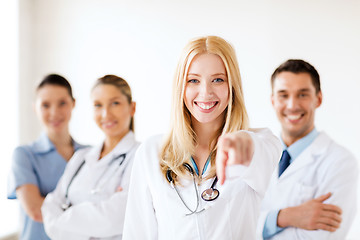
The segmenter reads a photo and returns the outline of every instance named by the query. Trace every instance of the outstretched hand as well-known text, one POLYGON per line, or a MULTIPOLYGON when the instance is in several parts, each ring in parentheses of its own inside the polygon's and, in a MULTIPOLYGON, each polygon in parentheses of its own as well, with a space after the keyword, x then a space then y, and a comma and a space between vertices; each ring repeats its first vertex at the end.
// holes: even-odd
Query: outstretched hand
POLYGON ((298 206, 287 208, 280 210, 278 217, 278 227, 285 227, 290 226, 307 230, 315 230, 320 229, 332 232, 336 231, 340 226, 342 220, 341 216, 342 212, 341 208, 335 205, 323 203, 326 200, 331 196, 331 192, 326 194, 319 197, 308 201, 298 206))
POLYGON ((217 145, 216 168, 216 173, 220 184, 223 184, 226 178, 225 170, 228 165, 240 164, 242 165, 249 166, 251 162, 254 152, 254 144, 252 139, 249 133, 242 131, 237 132, 225 134, 219 137, 217 145))

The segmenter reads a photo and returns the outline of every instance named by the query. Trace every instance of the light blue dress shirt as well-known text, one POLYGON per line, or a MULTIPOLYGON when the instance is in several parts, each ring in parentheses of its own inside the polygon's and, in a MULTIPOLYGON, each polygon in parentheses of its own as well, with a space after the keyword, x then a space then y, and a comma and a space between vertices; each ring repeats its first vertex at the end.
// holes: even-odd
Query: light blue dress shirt
MULTIPOLYGON (((290 160, 290 164, 294 161, 295 161, 298 156, 315 140, 319 133, 316 129, 315 127, 311 132, 288 147, 286 145, 282 140, 280 137, 280 139, 284 150, 287 150, 291 158, 290 160)), ((280 232, 284 229, 277 226, 277 219, 280 209, 276 209, 269 212, 266 218, 263 230, 263 234, 262 234, 264 239, 268 239, 280 232)))
MULTIPOLYGON (((55 147, 46 134, 45 133, 40 136, 40 138, 31 144, 17 147, 14 151, 11 169, 8 180, 8 191, 7 195, 8 199, 16 199, 16 188, 25 184, 33 184, 38 187, 42 196, 45 197, 50 192, 54 190, 59 179, 62 175, 66 165, 66 160, 57 152, 55 147)), ((43 224, 32 220, 29 216, 27 216, 23 208, 21 208, 21 214, 23 226, 20 238, 22 240, 47 240, 49 239, 44 230, 43 224)), ((85 146, 79 144, 73 141, 73 145, 75 151, 85 146)))

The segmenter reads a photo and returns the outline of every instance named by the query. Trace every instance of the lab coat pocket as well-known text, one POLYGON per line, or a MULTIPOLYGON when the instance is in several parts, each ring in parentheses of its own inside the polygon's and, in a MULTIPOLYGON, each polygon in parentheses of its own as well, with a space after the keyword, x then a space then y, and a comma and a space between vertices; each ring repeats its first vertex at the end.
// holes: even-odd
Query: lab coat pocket
POLYGON ((205 206, 205 210, 203 213, 202 230, 203 228, 202 234, 204 237, 204 239, 226 239, 231 240, 233 239, 232 234, 232 230, 231 213, 232 209, 227 198, 219 198, 213 201, 207 202, 205 206))
POLYGON ((316 191, 317 186, 312 186, 306 185, 302 183, 297 183, 294 188, 295 190, 295 194, 293 194, 294 200, 295 205, 298 205, 310 200, 314 198, 316 191))

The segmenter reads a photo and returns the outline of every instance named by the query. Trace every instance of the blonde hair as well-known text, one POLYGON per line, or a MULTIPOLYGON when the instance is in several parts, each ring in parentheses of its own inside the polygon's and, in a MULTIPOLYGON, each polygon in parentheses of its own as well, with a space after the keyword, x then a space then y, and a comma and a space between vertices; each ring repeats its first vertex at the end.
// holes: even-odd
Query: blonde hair
MULTIPOLYGON (((171 169, 174 174, 174 179, 177 183, 176 176, 185 177, 185 169, 182 167, 184 163, 189 163, 191 156, 195 154, 196 139, 196 135, 191 125, 191 115, 184 103, 184 93, 188 71, 192 61, 197 55, 204 54, 216 54, 222 59, 227 73, 229 92, 229 102, 226 109, 225 120, 223 124, 216 136, 210 143, 214 143, 221 134, 242 130, 247 130, 249 126, 248 117, 244 102, 240 73, 235 52, 232 46, 222 38, 215 36, 208 36, 194 39, 187 44, 178 63, 173 82, 171 125, 171 130, 162 146, 160 153, 160 164, 161 170, 165 178, 167 170, 171 169)), ((211 162, 211 167, 209 177, 215 177, 215 168, 216 144, 211 144, 212 147, 210 156, 211 162)))
MULTIPOLYGON (((97 86, 101 85, 105 85, 105 84, 114 86, 115 87, 127 98, 129 104, 133 103, 132 102, 132 96, 131 89, 127 81, 122 78, 115 75, 106 75, 96 80, 94 85, 92 89, 92 92, 97 86)), ((134 117, 131 117, 131 119, 129 129, 134 132, 134 117)))

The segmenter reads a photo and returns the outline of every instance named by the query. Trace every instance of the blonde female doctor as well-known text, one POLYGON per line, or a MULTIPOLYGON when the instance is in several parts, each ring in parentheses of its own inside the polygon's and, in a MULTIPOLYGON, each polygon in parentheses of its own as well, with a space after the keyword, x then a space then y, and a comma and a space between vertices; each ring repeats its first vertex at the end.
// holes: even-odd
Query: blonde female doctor
POLYGON ((42 207, 45 230, 51 239, 121 239, 130 174, 135 151, 139 145, 134 138, 133 127, 133 118, 135 111, 135 104, 132 100, 130 88, 126 81, 119 77, 112 75, 107 75, 98 80, 92 90, 92 98, 94 106, 94 120, 105 135, 105 140, 96 147, 85 149, 76 153, 70 161, 54 192, 47 196, 42 207))
POLYGON ((233 48, 222 38, 214 36, 193 39, 185 48, 176 71, 173 88, 172 111, 172 125, 170 133, 164 138, 160 136, 151 138, 139 147, 134 162, 123 234, 125 240, 140 239, 228 239, 254 239, 260 204, 273 170, 280 157, 281 148, 278 139, 268 130, 248 130, 248 118, 244 104, 239 68, 233 48))

